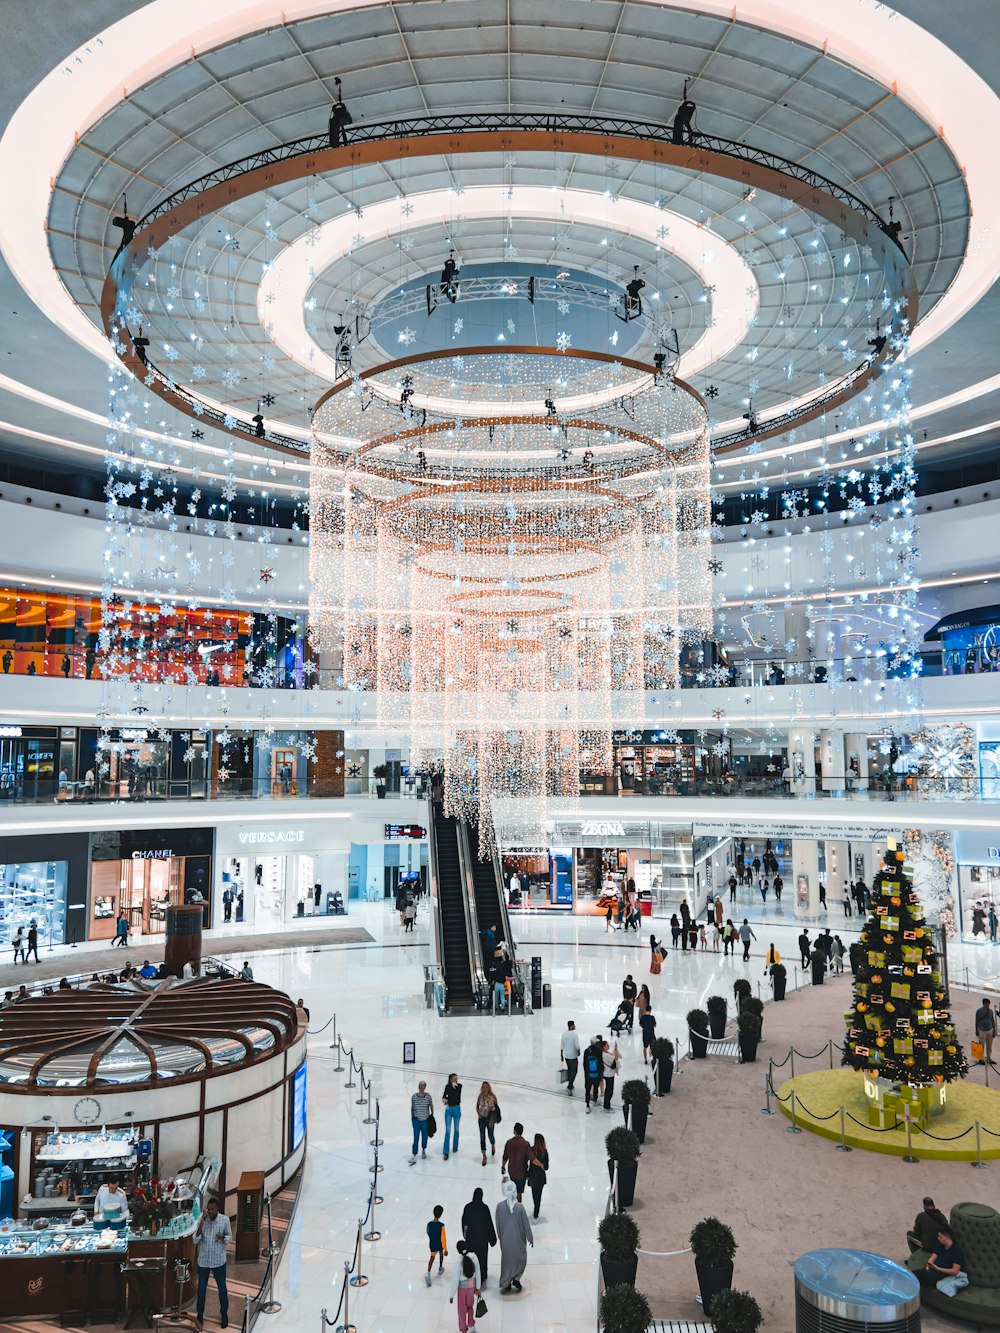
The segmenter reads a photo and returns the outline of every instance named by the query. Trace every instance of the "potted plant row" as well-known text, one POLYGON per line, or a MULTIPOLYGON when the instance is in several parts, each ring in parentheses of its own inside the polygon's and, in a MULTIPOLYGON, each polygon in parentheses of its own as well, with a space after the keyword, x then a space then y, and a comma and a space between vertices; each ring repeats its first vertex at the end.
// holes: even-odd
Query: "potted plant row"
POLYGON ((651 1307, 645 1296, 632 1285, 618 1285, 605 1290, 601 1297, 600 1308, 601 1326, 605 1333, 646 1333, 652 1321, 651 1307))
POLYGON ((640 1143, 644 1143, 651 1100, 651 1091, 644 1079, 630 1079, 622 1083, 621 1094, 626 1126, 632 1129, 638 1138, 640 1143))
POLYGON ((655 1038, 651 1046, 651 1054, 653 1062, 654 1080, 656 1095, 661 1096, 668 1094, 671 1090, 675 1050, 673 1042, 667 1038, 655 1038))
POLYGON ((707 998, 706 1007, 708 1013, 711 1037, 715 1039, 720 1039, 724 1037, 726 1028, 728 1008, 726 998, 714 995, 707 998))
POLYGON ((695 1225, 690 1234, 689 1241, 694 1256, 696 1271, 703 1308, 707 1315, 714 1318, 713 1300, 717 1294, 731 1287, 732 1282, 736 1244, 732 1230, 715 1217, 707 1217, 695 1225))
POLYGON ((641 1146, 637 1135, 631 1130, 619 1126, 609 1132, 605 1140, 608 1158, 609 1178, 613 1183, 615 1165, 618 1171, 618 1208, 633 1206, 634 1200, 638 1161, 641 1151, 641 1146))
POLYGON ((770 974, 773 992, 774 1001, 784 1001, 786 992, 787 972, 785 965, 781 963, 773 963, 770 968, 770 974))
POLYGON ((703 1009, 694 1009, 688 1012, 686 1019, 689 1031, 689 1039, 692 1058, 700 1059, 707 1057, 707 1040, 709 1033, 709 1022, 708 1015, 703 1009))
POLYGON ((738 1021, 738 1040, 741 1062, 746 1063, 755 1062, 757 1057, 757 1050, 760 1039, 762 1023, 760 1016, 746 1009, 740 1015, 738 1021))
POLYGON ((630 1214, 619 1212, 610 1214, 601 1220, 598 1229, 602 1275, 606 1289, 621 1284, 634 1285, 637 1270, 640 1235, 637 1225, 630 1214))

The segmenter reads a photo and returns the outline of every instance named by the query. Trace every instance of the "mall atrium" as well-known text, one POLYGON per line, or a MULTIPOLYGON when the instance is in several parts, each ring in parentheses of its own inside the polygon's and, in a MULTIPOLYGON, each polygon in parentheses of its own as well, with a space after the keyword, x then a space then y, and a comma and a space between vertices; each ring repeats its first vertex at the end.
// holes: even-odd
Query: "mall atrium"
POLYGON ((501 1330, 723 1333, 1000 1328, 1000 1219, 988 1181, 1000 1170, 1000 1073, 990 1061, 1000 990, 1000 358, 998 352, 1000 25, 988 0, 210 0, 6 0, 0 47, 0 992, 0 1317, 30 1330, 141 1319, 392 1333, 473 1327, 501 1330), (951 1223, 967 1284, 924 1264, 943 1242, 911 1222, 928 1195, 951 1223), (225 1270, 205 1236, 210 1196, 233 1225, 225 1270), (425 1266, 438 1205, 450 1240, 442 1273, 425 1266), (463 1269, 461 1237, 489 1268, 463 1269), (439 1131, 426 1141, 425 1081, 439 1131))

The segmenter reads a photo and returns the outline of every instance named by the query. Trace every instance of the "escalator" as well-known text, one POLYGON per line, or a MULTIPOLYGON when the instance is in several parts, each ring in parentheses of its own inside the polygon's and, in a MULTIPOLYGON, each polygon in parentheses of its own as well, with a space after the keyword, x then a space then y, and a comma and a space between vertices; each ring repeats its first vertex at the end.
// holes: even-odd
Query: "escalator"
POLYGON ((459 853, 456 821, 444 815, 440 805, 435 805, 433 821, 438 888, 438 899, 441 957, 448 1009, 471 1009, 474 1005, 474 994, 462 873, 459 853))
POLYGON ((498 868, 495 858, 481 859, 478 828, 470 822, 466 827, 471 863, 471 869, 476 912, 480 936, 478 943, 478 954, 482 958, 483 970, 488 972, 489 960, 482 956, 482 934, 491 927, 497 927, 498 938, 507 940, 510 957, 514 959, 514 946, 511 938, 504 894, 498 876, 498 868))

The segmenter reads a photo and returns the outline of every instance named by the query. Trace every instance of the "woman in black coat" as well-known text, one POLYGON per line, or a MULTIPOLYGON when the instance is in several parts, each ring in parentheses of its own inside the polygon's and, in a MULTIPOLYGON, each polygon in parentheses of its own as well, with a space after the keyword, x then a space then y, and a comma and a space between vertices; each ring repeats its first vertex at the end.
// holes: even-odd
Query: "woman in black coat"
POLYGON ((471 1202, 465 1206, 462 1216, 462 1233, 468 1247, 478 1259, 482 1283, 485 1287, 487 1276, 488 1248, 497 1244, 497 1236, 491 1211, 484 1201, 482 1188, 475 1188, 471 1202))

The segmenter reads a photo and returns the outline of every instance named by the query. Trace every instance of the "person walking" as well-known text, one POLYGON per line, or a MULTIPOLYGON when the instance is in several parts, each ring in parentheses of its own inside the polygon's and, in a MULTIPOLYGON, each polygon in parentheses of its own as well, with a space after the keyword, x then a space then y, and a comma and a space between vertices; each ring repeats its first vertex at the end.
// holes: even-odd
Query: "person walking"
POLYGON ((728 881, 730 900, 730 904, 736 901, 737 879, 735 874, 731 874, 728 881))
POLYGON ((839 935, 834 935, 831 952, 834 975, 841 975, 844 971, 844 965, 843 961, 846 949, 839 935))
POLYGON ((404 906, 403 915, 404 933, 412 933, 414 929, 417 912, 415 903, 412 899, 408 899, 404 906))
POLYGON ((743 923, 739 930, 739 936, 743 946, 743 961, 749 961, 751 940, 756 941, 756 936, 745 917, 743 923))
POLYGON ((724 956, 728 956, 735 948, 736 930, 731 918, 727 918, 726 922, 723 928, 723 948, 724 956))
POLYGON ((116 936, 114 944, 120 947, 127 947, 128 943, 129 923, 127 916, 123 910, 119 915, 116 921, 116 936))
POLYGON ((994 905, 991 901, 988 906, 988 920, 989 932, 991 943, 996 943, 997 938, 998 918, 994 905))
POLYGON ((19 961, 19 954, 21 963, 26 963, 25 953, 24 930, 23 926, 19 926, 11 942, 13 950, 13 961, 15 965, 19 961))
POLYGON ((517 1196, 517 1190, 514 1182, 509 1180, 504 1184, 504 1198, 497 1204, 495 1212, 495 1224, 501 1252, 500 1292, 507 1295, 512 1288, 519 1293, 522 1289, 521 1278, 525 1271, 527 1260, 527 1245, 533 1245, 533 1235, 527 1213, 517 1196))
POLYGON ((533 1140, 528 1169, 528 1183, 531 1190, 533 1201, 533 1218, 536 1222, 539 1218, 540 1202, 547 1179, 547 1172, 549 1168, 549 1156, 543 1135, 536 1133, 533 1140))
POLYGON ((591 1100, 596 1106, 598 1100, 599 1088, 603 1066, 602 1046, 601 1037, 594 1037, 584 1054, 584 1078, 586 1111, 589 1115, 591 1108, 591 1100))
POLYGON ((478 1261, 482 1288, 486 1287, 488 1272, 488 1256, 489 1248, 497 1244, 497 1235, 491 1211, 484 1201, 484 1193, 482 1188, 478 1187, 474 1190, 472 1198, 463 1211, 461 1222, 463 1236, 468 1248, 476 1257, 478 1261))
POLYGON ((561 1037, 561 1061, 566 1064, 567 1074, 567 1095, 572 1096, 579 1065, 580 1051, 581 1051, 579 1037, 576 1031, 574 1021, 570 1020, 567 1025, 567 1030, 561 1037))
POLYGON ((648 1052, 655 1037, 656 1019, 649 1007, 640 1013, 639 1021, 642 1037, 644 1063, 648 1063, 648 1052))
POLYGON ((819 900, 820 905, 824 911, 827 911, 827 897, 825 884, 821 881, 818 886, 819 900))
POLYGON ((37 924, 33 918, 30 923, 27 938, 27 948, 24 957, 24 962, 26 963, 31 954, 34 953, 34 960, 37 964, 39 961, 37 945, 38 939, 38 931, 37 924))
POLYGON ((606 924, 605 933, 607 933, 613 929, 614 902, 609 901, 606 908, 605 917, 606 924))
POLYGON ((429 1288, 432 1284, 432 1272, 435 1257, 438 1261, 438 1276, 444 1273, 443 1260, 448 1255, 446 1230, 443 1220, 443 1214, 444 1210, 442 1205, 435 1205, 432 1214, 432 1219, 425 1225, 430 1249, 430 1253, 427 1270, 425 1274, 425 1283, 429 1288))
POLYGON ((775 873, 773 883, 773 889, 776 902, 780 903, 783 887, 783 881, 779 873, 775 873))
POLYGON ((647 985, 643 984, 640 988, 636 1003, 636 1011, 641 1024, 642 1014, 651 1011, 651 996, 647 985))
POLYGON ((724 909, 721 897, 717 896, 714 899, 714 905, 713 909, 715 930, 717 934, 721 931, 724 920, 724 909))
POLYGON ((769 975, 770 969, 773 965, 780 962, 780 953, 772 942, 768 947, 765 957, 764 972, 765 976, 769 975))
MULTIPOLYGON (((451 1303, 458 1302, 458 1327, 461 1333, 466 1333, 475 1327, 475 1314, 476 1300, 480 1293, 481 1287, 478 1264, 474 1256, 467 1252, 461 1254, 458 1264, 454 1290, 451 1299, 451 1303)), ((459 1245, 464 1250, 464 1244, 459 1241, 459 1245)))
POLYGON ((422 1080, 418 1084, 418 1091, 411 1096, 411 1120, 413 1132, 412 1148, 409 1164, 414 1164, 417 1159, 418 1143, 423 1159, 427 1156, 426 1152, 429 1132, 429 1120, 433 1113, 433 1100, 426 1090, 426 1082, 422 1080))
POLYGON ((984 997, 981 1006, 975 1013, 975 1039, 983 1045, 983 1058, 976 1063, 993 1065, 992 1052, 993 1043, 996 1033, 996 1018, 988 997, 984 997))
POLYGON ((205 1213, 201 1218, 196 1228, 194 1238, 197 1254, 198 1280, 196 1306, 197 1325, 200 1330, 203 1326, 206 1295, 210 1277, 214 1277, 218 1293, 220 1312, 220 1324, 223 1329, 228 1326, 228 1294, 226 1278, 226 1246, 232 1242, 232 1231, 228 1217, 220 1213, 218 1200, 213 1197, 208 1200, 205 1213))
POLYGON ((627 1006, 626 1022, 628 1031, 632 1031, 634 1016, 634 1005, 638 992, 638 988, 631 974, 627 974, 622 986, 622 997, 627 1006))
POLYGON ((451 1073, 442 1094, 442 1101, 445 1107, 444 1116, 445 1128, 443 1146, 443 1160, 448 1160, 451 1151, 458 1152, 461 1114, 461 1102, 462 1086, 456 1073, 451 1073))
POLYGON ((812 946, 809 937, 808 927, 803 929, 798 938, 798 944, 800 951, 800 963, 802 968, 805 969, 809 966, 812 946))
POLYGON ((654 932, 650 932, 650 973, 654 975, 660 974, 665 953, 663 947, 662 942, 657 940, 654 932))
POLYGON ((608 1041, 603 1041, 602 1046, 602 1052, 604 1087, 604 1109, 610 1113, 614 1089, 615 1077, 618 1072, 621 1058, 619 1048, 616 1041, 613 1050, 608 1041))
POLYGON ((492 1156, 496 1151, 495 1136, 495 1129, 501 1118, 499 1104, 489 1082, 483 1081, 476 1103, 483 1166, 487 1165, 486 1140, 488 1134, 492 1156))
POLYGON ((527 1179, 531 1148, 523 1136, 523 1125, 517 1121, 514 1126, 514 1134, 505 1144, 502 1156, 502 1173, 510 1178, 516 1188, 517 1202, 521 1201, 527 1179))

